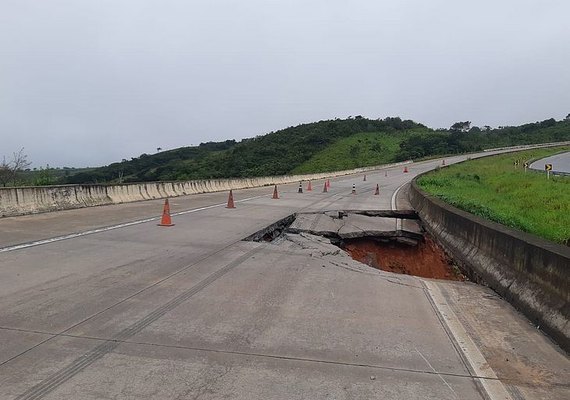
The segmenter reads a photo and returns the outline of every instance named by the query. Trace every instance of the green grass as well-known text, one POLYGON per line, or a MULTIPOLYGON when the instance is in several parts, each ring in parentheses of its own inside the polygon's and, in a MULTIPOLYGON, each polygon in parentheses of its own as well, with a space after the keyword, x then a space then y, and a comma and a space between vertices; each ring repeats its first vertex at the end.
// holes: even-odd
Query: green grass
POLYGON ((419 186, 427 192, 461 209, 479 216, 544 238, 562 244, 570 245, 570 177, 552 177, 548 181, 544 172, 523 171, 522 165, 515 169, 514 160, 534 160, 563 151, 570 151, 570 146, 548 149, 540 149, 479 159, 437 170, 418 179, 419 186))
POLYGON ((339 140, 313 156, 307 161, 295 168, 292 172, 294 174, 321 172, 350 169, 367 166, 379 165, 393 162, 395 155, 400 149, 399 144, 413 133, 420 133, 422 130, 409 130, 409 131, 393 133, 375 132, 368 132, 358 133, 346 138, 339 140))

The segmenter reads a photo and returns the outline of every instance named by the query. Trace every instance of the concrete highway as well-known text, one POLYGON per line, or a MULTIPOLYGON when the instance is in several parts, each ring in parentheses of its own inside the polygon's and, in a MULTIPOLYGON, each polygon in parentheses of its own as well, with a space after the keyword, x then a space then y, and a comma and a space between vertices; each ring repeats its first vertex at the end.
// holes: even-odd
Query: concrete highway
MULTIPOLYGON (((570 399, 570 361, 564 353, 520 314, 488 288, 471 283, 432 280, 380 271, 357 262, 319 236, 291 235, 271 243, 242 241, 245 237, 294 212, 315 210, 408 208, 403 187, 413 176, 441 164, 441 159, 411 165, 408 175, 397 168, 369 173, 365 183, 361 175, 332 179, 329 193, 322 193, 323 181, 313 182, 313 191, 297 194, 297 185, 280 186, 280 200, 271 199, 272 187, 235 191, 236 209, 226 209, 227 192, 171 198, 174 227, 157 227, 163 201, 161 200, 0 219, 0 399, 495 399, 570 399), (373 195, 377 182, 380 186, 380 196, 373 195), (357 188, 357 195, 350 194, 353 183, 357 188)), ((445 160, 449 164, 464 159, 456 156, 445 160)))
POLYGON ((565 173, 570 174, 570 152, 566 152, 549 157, 533 162, 530 166, 530 168, 544 171, 545 167, 545 164, 553 164, 553 172, 561 172, 565 173))

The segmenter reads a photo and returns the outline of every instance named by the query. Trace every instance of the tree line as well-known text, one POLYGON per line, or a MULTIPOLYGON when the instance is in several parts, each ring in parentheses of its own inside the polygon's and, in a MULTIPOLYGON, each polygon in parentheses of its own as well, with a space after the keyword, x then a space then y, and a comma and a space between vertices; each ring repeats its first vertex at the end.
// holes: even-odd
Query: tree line
MULTIPOLYGON (((472 126, 471 121, 458 121, 448 129, 431 129, 419 123, 395 117, 380 119, 370 119, 359 116, 343 119, 325 120, 291 127, 240 141, 231 140, 201 143, 197 146, 183 147, 167 151, 157 148, 157 154, 146 154, 102 167, 90 169, 57 171, 47 168, 26 175, 25 170, 30 164, 22 149, 0 164, 0 182, 3 186, 21 184, 73 184, 118 183, 153 181, 168 181, 215 178, 250 177, 289 174, 335 143, 341 143, 353 135, 365 133, 375 138, 369 142, 358 143, 359 146, 369 146, 368 152, 389 152, 389 146, 382 146, 382 139, 388 135, 399 140, 399 147, 390 153, 383 154, 388 162, 416 159, 432 156, 474 152, 489 148, 538 143, 570 140, 570 115, 561 121, 551 119, 519 126, 510 126, 497 128, 472 126)), ((335 153, 336 159, 327 167, 332 170, 346 164, 344 158, 355 159, 361 152, 356 152, 354 143, 344 151, 335 153)), ((362 162, 374 162, 370 159, 362 162)))
POLYGON ((400 150, 396 156, 395 161, 423 158, 428 156, 474 152, 490 148, 550 142, 570 141, 570 117, 563 120, 558 122, 553 118, 538 122, 517 126, 499 127, 495 129, 488 127, 480 128, 476 126, 472 127, 470 121, 454 123, 449 130, 439 130, 426 134, 410 136, 400 144, 400 150))

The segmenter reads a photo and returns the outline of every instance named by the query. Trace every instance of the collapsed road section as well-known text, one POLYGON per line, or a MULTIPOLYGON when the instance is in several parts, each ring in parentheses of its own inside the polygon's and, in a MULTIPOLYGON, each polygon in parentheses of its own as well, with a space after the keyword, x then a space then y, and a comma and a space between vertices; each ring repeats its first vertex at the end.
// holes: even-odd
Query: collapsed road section
POLYGON ((262 241, 271 242, 281 240, 291 240, 295 234, 322 236, 346 252, 355 260, 374 268, 385 271, 428 278, 454 280, 465 280, 465 277, 454 264, 452 260, 423 229, 417 214, 413 211, 369 210, 334 210, 329 211, 293 214, 259 231, 245 239, 249 241, 262 241))

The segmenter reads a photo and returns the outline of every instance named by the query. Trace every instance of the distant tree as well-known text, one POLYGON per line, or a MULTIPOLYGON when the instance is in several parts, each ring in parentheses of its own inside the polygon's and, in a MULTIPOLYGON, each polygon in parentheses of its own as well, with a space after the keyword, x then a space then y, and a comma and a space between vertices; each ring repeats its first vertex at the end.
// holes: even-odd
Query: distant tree
POLYGON ((489 132, 491 129, 492 128, 488 125, 485 125, 483 128, 483 129, 485 132, 489 132))
POLYGON ((543 128, 555 126, 556 124, 556 122, 554 118, 551 118, 540 122, 539 125, 539 126, 543 128))
POLYGON ((10 163, 7 162, 5 157, 3 157, 3 159, 1 163, 0 164, 0 185, 1 183, 3 187, 6 187, 8 183, 11 179, 12 175, 10 163))
POLYGON ((14 152, 13 155, 12 160, 8 161, 3 156, 3 160, 0 164, 0 183, 5 186, 11 181, 14 186, 16 185, 20 172, 26 170, 32 164, 27 160, 27 156, 24 152, 24 148, 21 148, 18 152, 14 152))
POLYGON ((157 152, 159 152, 163 149, 161 147, 157 147, 156 151, 157 149, 157 152))
POLYGON ((48 164, 45 168, 40 167, 39 172, 34 176, 33 183, 34 186, 44 186, 56 184, 55 183, 56 180, 52 173, 52 170, 48 164))
POLYGON ((460 132, 465 132, 469 131, 471 124, 471 122, 469 121, 465 121, 463 122, 457 122, 453 124, 450 128, 451 131, 460 132))
POLYGON ((19 173, 29 167, 32 163, 27 160, 27 156, 24 152, 23 146, 18 152, 13 152, 13 158, 11 162, 12 172, 12 180, 14 185, 16 185, 17 180, 19 173))
POLYGON ((565 118, 566 121, 569 121, 570 119, 570 112, 565 118))

